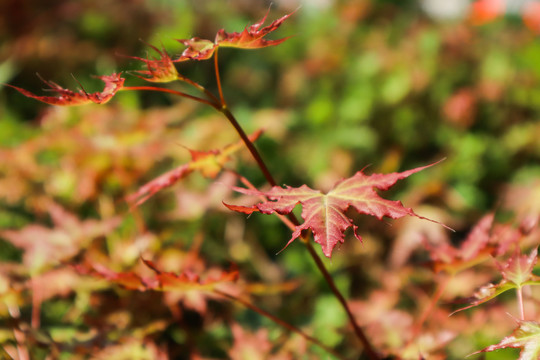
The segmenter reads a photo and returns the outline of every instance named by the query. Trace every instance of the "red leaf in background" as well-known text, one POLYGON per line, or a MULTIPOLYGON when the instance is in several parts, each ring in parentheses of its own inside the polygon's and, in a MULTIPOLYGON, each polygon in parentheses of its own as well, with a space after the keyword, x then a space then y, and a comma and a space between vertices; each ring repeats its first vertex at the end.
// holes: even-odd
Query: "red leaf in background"
POLYGON ((522 14, 523 20, 526 26, 532 31, 536 34, 540 34, 540 2, 536 1, 526 2, 522 14))
POLYGON ((169 82, 174 81, 178 79, 179 75, 171 59, 165 50, 165 49, 160 50, 152 45, 148 45, 153 49, 160 55, 159 59, 155 58, 151 59, 147 58, 146 59, 138 57, 130 57, 142 61, 146 64, 147 70, 134 71, 137 73, 143 75, 134 75, 144 80, 152 82, 169 82))
POLYGON ((130 206, 140 206, 155 194, 161 190, 169 187, 192 172, 188 163, 167 172, 163 174, 142 186, 137 191, 126 198, 128 203, 133 204, 130 206))
POLYGON ((117 217, 101 220, 91 219, 81 220, 55 203, 51 202, 46 205, 55 226, 51 228, 36 223, 30 224, 18 230, 0 230, 0 236, 19 248, 24 250, 23 261, 29 272, 66 261, 80 252, 86 242, 109 233, 120 224, 121 218, 117 217))
POLYGON ((110 282, 114 283, 131 290, 148 291, 146 290, 169 291, 188 291, 192 290, 203 291, 212 291, 217 284, 225 282, 235 282, 238 278, 238 271, 234 269, 228 272, 222 272, 221 276, 214 278, 208 278, 202 281, 197 274, 187 271, 177 274, 158 270, 154 263, 148 260, 141 259, 145 265, 154 272, 154 276, 148 277, 141 276, 132 272, 115 272, 100 264, 92 264, 91 267, 79 265, 74 266, 79 273, 105 279, 110 282))
MULTIPOLYGON (((139 188, 135 193, 128 196, 126 200, 134 206, 139 206, 160 190, 167 188, 171 186, 194 171, 200 171, 202 175, 208 178, 215 178, 224 166, 226 162, 230 160, 230 155, 242 148, 243 142, 239 141, 238 143, 227 145, 222 150, 199 151, 187 149, 191 152, 192 161, 186 164, 180 166, 163 174, 139 188)), ((248 137, 253 142, 261 135, 262 131, 258 130, 248 137)))
POLYGON ((475 25, 482 25, 490 22, 494 20, 501 15, 505 14, 505 5, 504 0, 476 0, 472 5, 470 16, 471 22, 475 25))
POLYGON ((57 83, 41 80, 51 88, 47 91, 57 92, 60 96, 38 96, 24 89, 11 85, 5 84, 15 89, 24 95, 52 105, 60 105, 64 106, 79 105, 90 103, 103 104, 109 101, 123 86, 125 79, 121 77, 121 73, 115 73, 105 76, 96 76, 106 84, 102 92, 88 93, 83 89, 81 89, 77 92, 62 88, 57 83))
POLYGON ((482 218, 475 226, 468 235, 464 242, 457 248, 454 247, 447 243, 440 246, 434 247, 429 244, 425 244, 428 250, 433 263, 434 270, 437 272, 445 270, 449 273, 456 273, 462 270, 470 267, 489 258, 494 248, 488 244, 490 239, 490 232, 493 226, 494 214, 490 213, 482 218))
POLYGON ((249 214, 255 211, 259 211, 266 214, 276 213, 281 214, 289 214, 297 204, 302 204, 302 216, 304 223, 296 227, 285 248, 294 240, 300 236, 303 230, 312 229, 315 241, 321 245, 324 255, 331 258, 332 251, 338 242, 344 243, 344 231, 351 226, 357 239, 362 240, 357 231, 357 227, 345 213, 348 208, 352 207, 362 214, 372 215, 380 219, 386 216, 395 219, 408 215, 432 221, 414 213, 412 209, 403 207, 401 201, 392 201, 381 198, 375 190, 384 191, 390 189, 398 181, 435 164, 417 168, 400 173, 366 175, 361 171, 357 172, 354 176, 337 182, 331 190, 326 194, 303 185, 297 188, 289 187, 284 188, 276 186, 269 191, 263 192, 239 188, 234 188, 239 192, 250 195, 266 196, 269 200, 250 207, 231 205, 226 205, 232 210, 249 214))
POLYGON ((250 49, 279 45, 290 37, 283 38, 276 40, 267 40, 263 39, 264 36, 277 29, 285 20, 291 16, 294 12, 284 16, 274 21, 269 25, 261 29, 261 27, 266 20, 268 13, 258 22, 250 26, 248 26, 240 33, 236 32, 228 33, 223 29, 219 30, 216 36, 215 43, 221 47, 234 47, 250 49))
POLYGON ((451 95, 446 101, 443 108, 443 112, 446 118, 452 123, 462 127, 467 128, 473 124, 474 120, 476 104, 477 100, 476 95, 472 89, 467 88, 463 88, 451 95))
POLYGON ((263 328, 258 330, 254 333, 252 333, 244 329, 238 323, 234 323, 230 326, 234 340, 233 346, 229 349, 228 354, 231 359, 269 359, 271 356, 272 344, 268 338, 268 330, 263 328))

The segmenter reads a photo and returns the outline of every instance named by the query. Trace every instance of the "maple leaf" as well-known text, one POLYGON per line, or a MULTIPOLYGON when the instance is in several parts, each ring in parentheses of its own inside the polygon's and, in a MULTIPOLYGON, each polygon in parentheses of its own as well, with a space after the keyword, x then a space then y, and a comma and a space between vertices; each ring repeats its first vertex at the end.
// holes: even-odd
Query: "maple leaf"
POLYGON ((512 333, 512 334, 504 338, 497 344, 489 346, 470 355, 478 354, 484 352, 490 352, 496 350, 508 348, 522 348, 518 360, 535 360, 540 359, 540 323, 533 321, 521 321, 517 320, 518 326, 512 333))
POLYGON ((427 242, 425 247, 429 250, 433 265, 435 272, 444 271, 454 274, 477 264, 489 258, 494 250, 493 246, 489 245, 490 235, 490 231, 493 225, 494 215, 495 214, 491 213, 484 216, 474 227, 470 232, 458 249, 447 243, 434 247, 427 242))
POLYGON ((181 43, 187 47, 182 54, 178 59, 174 60, 176 62, 185 61, 190 59, 197 60, 205 60, 211 58, 217 46, 214 42, 205 39, 201 39, 196 37, 189 39, 176 39, 181 43))
POLYGON ((152 261, 141 259, 144 264, 154 272, 154 276, 148 277, 144 277, 132 272, 115 272, 100 264, 94 264, 90 267, 76 264, 75 268, 79 273, 104 279, 130 290, 146 291, 150 290, 165 291, 188 291, 192 290, 201 291, 212 291, 217 284, 225 282, 233 282, 237 280, 238 276, 238 271, 234 269, 228 272, 223 272, 218 278, 208 278, 202 281, 197 274, 189 271, 185 271, 179 274, 168 272, 160 271, 152 261))
POLYGON ((228 33, 223 29, 219 30, 216 36, 215 41, 216 44, 221 47, 234 47, 248 49, 260 48, 278 45, 288 39, 289 37, 282 38, 277 40, 269 40, 263 39, 266 35, 280 27, 282 23, 295 12, 286 15, 274 21, 266 27, 261 28, 267 18, 269 11, 260 21, 250 26, 248 26, 240 33, 236 32, 228 33))
POLYGON ((107 102, 123 87, 125 79, 121 77, 121 73, 112 73, 114 74, 103 76, 96 76, 106 84, 102 92, 88 93, 82 88, 77 92, 65 89, 53 82, 42 79, 43 82, 49 86, 48 91, 56 92, 60 96, 39 96, 34 94, 27 90, 9 84, 5 84, 15 89, 24 95, 38 100, 47 104, 64 106, 79 105, 90 103, 103 104, 107 102))
POLYGON ((351 207, 361 214, 376 216, 380 221, 384 216, 396 219, 408 215, 436 222, 418 215, 409 208, 405 208, 400 201, 393 201, 384 199, 379 196, 376 190, 384 191, 390 189, 398 181, 435 164, 428 165, 399 173, 365 175, 362 170, 349 178, 338 181, 328 193, 324 194, 318 190, 314 190, 305 185, 297 188, 275 186, 270 190, 266 192, 241 188, 235 188, 236 191, 249 195, 266 196, 269 200, 250 207, 224 204, 232 210, 248 214, 257 211, 267 214, 277 213, 282 215, 290 213, 297 204, 301 204, 303 224, 296 226, 291 238, 285 247, 301 235, 303 230, 312 229, 315 241, 321 245, 324 255, 330 258, 334 247, 338 242, 343 243, 345 230, 351 227, 357 240, 361 240, 357 227, 345 213, 351 207))
POLYGON ((540 285, 540 277, 533 274, 532 271, 537 261, 537 248, 534 248, 528 256, 520 254, 519 247, 510 258, 504 263, 496 263, 504 278, 497 284, 489 284, 480 288, 472 297, 464 300, 471 303, 468 306, 458 309, 454 313, 477 306, 490 300, 511 289, 519 289, 524 286, 529 285, 540 285))
POLYGON ((224 29, 220 29, 217 33, 214 41, 203 39, 196 37, 189 39, 178 39, 178 41, 187 47, 179 58, 173 61, 178 62, 191 59, 198 60, 203 60, 210 59, 218 47, 231 47, 247 49, 252 49, 278 45, 287 40, 289 37, 273 40, 266 40, 264 37, 281 26, 284 21, 291 16, 294 12, 286 15, 274 21, 267 26, 262 27, 268 15, 269 10, 260 21, 250 26, 248 26, 241 32, 234 32, 228 33, 224 29))
POLYGON ((47 206, 53 222, 55 226, 51 228, 38 224, 30 224, 18 230, 0 230, 0 236, 19 248, 24 250, 23 263, 30 272, 36 273, 44 268, 69 259, 77 254, 86 243, 115 229, 122 220, 118 217, 101 220, 90 219, 86 220, 81 220, 54 202, 49 202, 47 206))
POLYGON ((140 75, 134 75, 149 82, 170 82, 178 79, 179 75, 172 60, 164 49, 160 50, 154 46, 148 45, 160 55, 160 58, 148 59, 150 58, 130 57, 142 61, 146 64, 147 70, 142 70, 134 71, 140 75))
MULTIPOLYGON (((230 155, 242 148, 244 142, 239 142, 225 146, 222 150, 198 151, 189 149, 192 159, 189 163, 184 164, 163 174, 139 188, 135 193, 128 196, 126 200, 134 206, 139 206, 156 193, 175 184, 176 182, 190 174, 194 171, 200 171, 202 175, 208 178, 215 178, 224 166, 226 162, 230 160, 230 155)), ((249 139, 253 142, 263 133, 260 129, 249 136, 249 139)))

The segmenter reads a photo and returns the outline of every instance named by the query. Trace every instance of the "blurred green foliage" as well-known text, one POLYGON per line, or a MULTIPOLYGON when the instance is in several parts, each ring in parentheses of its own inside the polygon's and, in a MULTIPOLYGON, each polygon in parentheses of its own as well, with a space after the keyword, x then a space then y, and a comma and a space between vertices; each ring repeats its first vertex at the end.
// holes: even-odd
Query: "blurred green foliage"
MULTIPOLYGON (((533 184, 540 175, 540 48, 538 37, 512 16, 481 26, 473 26, 465 19, 435 21, 422 12, 417 1, 336 0, 304 3, 274 36, 293 36, 282 45, 253 51, 220 50, 220 64, 225 96, 231 108, 248 132, 264 126, 266 133, 256 144, 280 184, 312 186, 327 190, 336 181, 370 165, 368 172, 396 172, 447 158, 426 174, 419 174, 392 193, 409 205, 426 204, 449 214, 445 222, 459 230, 454 240, 459 241, 481 215, 501 206, 506 190, 514 185, 533 184)), ((107 254, 117 270, 136 268, 140 253, 167 254, 181 263, 200 235, 206 263, 227 266, 229 262, 237 262, 248 280, 275 283, 299 279, 302 292, 255 297, 260 305, 299 326, 306 326, 327 345, 342 349, 347 357, 358 352, 343 341, 346 319, 299 243, 276 255, 291 235, 276 219, 254 215, 246 225, 242 216, 226 213, 220 202, 231 190, 209 192, 213 182, 196 176, 148 201, 136 214, 128 214, 124 198, 145 182, 189 160, 189 154, 179 144, 202 151, 237 141, 234 131, 212 110, 161 94, 120 92, 109 105, 80 108, 49 108, 4 86, 0 88, 0 228, 15 230, 34 223, 53 230, 40 232, 34 241, 66 241, 62 236, 84 237, 73 249, 43 265, 43 272, 56 269, 64 262, 74 262, 85 252, 107 254), (120 225, 90 237, 77 227, 88 219, 104 222, 119 213, 125 216, 120 225), (57 203, 69 214, 67 224, 57 221, 46 206, 57 203)), ((74 90, 80 81, 90 93, 102 85, 90 76, 139 69, 141 64, 128 56, 154 56, 145 44, 164 45, 174 59, 184 50, 176 40, 195 36, 212 39, 219 28, 237 32, 259 19, 269 6, 269 1, 213 0, 32 1, 6 0, 0 6, 0 83, 9 83, 39 93, 42 86, 35 73, 74 90)), ((97 298, 96 284, 80 282, 73 293, 44 299, 40 331, 47 333, 45 341, 36 335, 32 344, 66 343, 74 353, 93 327, 115 328, 114 337, 95 339, 94 349, 120 343, 136 330, 167 346, 171 360, 199 352, 206 357, 224 357, 233 339, 225 323, 237 321, 256 329, 262 320, 249 310, 233 309, 215 301, 208 306, 226 320, 206 320, 194 310, 183 306, 178 327, 170 323, 155 337, 159 325, 135 319, 156 297, 139 294, 132 296, 108 287, 97 298), (117 324, 114 316, 126 320, 126 325, 117 324), (95 317, 91 326, 86 317, 95 317)), ((354 294, 359 307, 381 283, 397 231, 375 221, 358 219, 367 238, 362 246, 350 238, 327 264, 346 294, 354 294)), ((6 236, 0 235, 0 258, 4 264, 24 264, 17 276, 27 279, 35 275, 25 261, 30 245, 13 246, 6 236)), ((179 73, 216 91, 212 62, 178 63, 179 73)), ((448 346, 448 358, 458 358, 502 338, 501 333, 478 334, 462 348, 448 346)), ((24 322, 32 317, 32 301, 25 292, 4 296, 2 284, 9 281, 6 269, 0 283, 3 302, 19 304, 24 322)), ((237 159, 237 170, 259 187, 265 180, 246 154, 237 159)), ((157 358, 152 347, 127 341, 126 350, 134 358, 157 358)), ((279 1, 270 7, 270 20, 297 9, 296 1, 279 1)), ((0 343, 14 344, 9 322, 1 320, 0 343)), ((168 318, 167 308, 155 306, 155 319, 168 318)), ((1 316, 13 315, 12 308, 1 305, 1 316)), ((36 349, 35 359, 45 358, 45 351, 36 349)), ((279 332, 277 325, 263 324, 272 332, 279 332)), ((70 358, 66 350, 59 349, 59 358, 70 358)), ((217 180, 230 186, 232 181, 224 176, 217 180)), ((141 80, 129 76, 128 83, 141 84, 141 80)), ((485 359, 506 358, 490 353, 485 359)), ((498 323, 490 317, 485 324, 498 323)), ((500 329, 512 329, 505 322, 500 329)), ((457 341, 466 342, 467 333, 457 341)))

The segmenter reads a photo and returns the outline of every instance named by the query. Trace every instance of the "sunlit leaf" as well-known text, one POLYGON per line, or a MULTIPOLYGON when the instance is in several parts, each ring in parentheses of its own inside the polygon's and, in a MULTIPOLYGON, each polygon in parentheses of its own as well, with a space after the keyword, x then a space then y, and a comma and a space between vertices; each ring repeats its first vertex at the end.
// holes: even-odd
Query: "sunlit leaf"
POLYGON ((344 233, 346 229, 352 228, 357 239, 361 240, 357 227, 345 213, 350 208, 354 208, 358 213, 374 216, 381 220, 384 216, 396 219, 408 215, 432 221, 416 214, 412 209, 404 207, 400 201, 392 201, 381 198, 376 190, 384 191, 390 189, 396 182, 433 165, 426 166, 417 168, 400 173, 366 175, 361 171, 357 172, 354 176, 337 182, 327 195, 318 190, 314 190, 305 185, 297 188, 288 186, 284 188, 276 186, 269 191, 265 192, 240 188, 236 188, 237 191, 248 195, 266 196, 269 200, 250 207, 227 205, 230 209, 248 214, 257 211, 267 214, 289 214, 297 204, 303 204, 302 216, 304 223, 297 226, 286 246, 301 235, 302 231, 311 229, 314 235, 315 241, 321 245, 323 252, 327 257, 331 257, 332 250, 338 243, 344 243, 344 233))
POLYGON ((61 105, 65 106, 86 104, 90 103, 103 104, 107 102, 123 87, 125 79, 121 77, 121 73, 112 73, 114 74, 103 76, 96 76, 106 84, 102 92, 88 93, 82 88, 77 92, 65 89, 53 82, 42 80, 49 87, 48 91, 58 93, 58 96, 39 96, 34 94, 27 90, 8 84, 7 85, 15 89, 24 95, 52 105, 61 105))
POLYGON ((135 71, 135 73, 140 74, 135 76, 150 82, 170 82, 178 79, 179 75, 173 62, 165 50, 165 49, 160 50, 154 46, 148 45, 159 54, 160 58, 149 58, 131 57, 144 62, 148 70, 143 70, 135 71))
MULTIPOLYGON (((204 176, 208 178, 215 178, 225 165, 230 159, 230 155, 242 148, 243 142, 239 142, 225 146, 222 150, 218 150, 202 151, 190 150, 192 161, 186 164, 180 166, 163 174, 139 188, 135 193, 128 196, 126 200, 134 206, 139 206, 160 190, 170 187, 183 178, 195 171, 199 171, 204 176)), ((248 137, 254 142, 260 135, 262 131, 257 131, 248 137)))
POLYGON ((532 285, 536 286, 540 285, 540 278, 532 273, 532 271, 537 260, 537 250, 536 248, 531 251, 530 255, 522 255, 518 248, 505 263, 498 263, 496 264, 504 278, 497 284, 489 284, 480 288, 472 297, 463 300, 471 304, 467 306, 459 309, 456 312, 464 310, 484 303, 511 289, 518 289, 526 285, 532 285))
POLYGON ((512 334, 504 338, 497 344, 489 346, 484 349, 474 353, 471 355, 483 352, 489 352, 501 349, 510 348, 518 348, 522 349, 518 360, 536 360, 540 359, 540 324, 534 321, 518 321, 519 326, 514 330, 512 334))
POLYGON ((265 36, 279 28, 283 22, 294 13, 291 13, 276 20, 267 26, 262 27, 268 15, 268 12, 259 22, 247 27, 241 32, 233 32, 229 33, 222 29, 217 32, 214 42, 196 37, 189 39, 179 39, 178 41, 187 47, 179 58, 173 61, 178 62, 191 59, 198 60, 205 60, 211 58, 218 47, 231 47, 247 49, 252 49, 278 45, 288 39, 289 37, 273 40, 264 39, 265 36))

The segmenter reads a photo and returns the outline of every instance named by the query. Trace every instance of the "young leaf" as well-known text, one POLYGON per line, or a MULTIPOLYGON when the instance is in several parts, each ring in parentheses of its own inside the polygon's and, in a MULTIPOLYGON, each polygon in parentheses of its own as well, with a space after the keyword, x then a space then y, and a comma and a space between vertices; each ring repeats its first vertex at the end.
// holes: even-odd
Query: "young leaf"
POLYGON ((297 204, 302 204, 302 216, 304 223, 296 227, 285 248, 294 240, 300 236, 303 230, 312 229, 315 241, 321 245, 324 254, 330 258, 334 247, 339 242, 344 243, 344 231, 351 226, 357 239, 361 240, 357 227, 345 214, 348 208, 353 207, 358 213, 374 216, 381 220, 384 216, 396 219, 408 215, 436 222, 415 214, 412 209, 404 207, 400 201, 392 201, 381 198, 375 190, 384 191, 390 189, 396 182, 433 165, 433 164, 399 173, 366 175, 361 171, 357 172, 354 176, 337 182, 331 190, 326 194, 303 185, 299 188, 274 186, 270 191, 263 192, 241 188, 234 188, 239 192, 249 195, 266 196, 269 200, 250 207, 231 205, 224 204, 232 210, 249 214, 255 211, 259 211, 265 214, 289 214, 297 204))
POLYGON ((512 334, 504 338, 497 344, 489 346, 482 350, 476 352, 470 355, 477 354, 483 352, 490 352, 496 350, 508 348, 522 348, 518 360, 535 360, 540 359, 540 324, 534 321, 518 321, 519 326, 514 330, 512 334))
POLYGON ((205 60, 211 58, 217 46, 216 44, 209 40, 202 39, 195 37, 191 39, 178 39, 178 41, 187 47, 179 58, 173 61, 178 62, 185 61, 190 59, 197 60, 205 60))
POLYGON ((533 268, 537 261, 537 250, 535 247, 529 255, 521 255, 519 249, 503 264, 496 263, 504 278, 497 284, 488 284, 480 289, 470 298, 464 300, 471 303, 468 306, 458 309, 454 313, 479 305, 488 301, 511 289, 518 289, 526 285, 540 285, 540 278, 532 273, 533 268))
POLYGON ((140 78, 150 82, 169 82, 177 80, 180 77, 171 59, 165 50, 165 49, 160 50, 152 45, 148 45, 153 49, 160 55, 159 59, 155 58, 151 59, 147 58, 146 59, 138 57, 130 57, 142 61, 146 64, 147 70, 134 71, 137 73, 142 75, 134 75, 140 78))
POLYGON ((504 279, 520 287, 526 282, 537 277, 531 273, 537 261, 537 248, 534 248, 531 252, 529 256, 520 254, 519 247, 506 263, 501 264, 497 263, 497 266, 502 274, 504 279))
POLYGON ((195 37, 191 39, 178 39, 178 41, 187 47, 179 58, 173 61, 178 62, 191 59, 198 60, 203 60, 210 59, 218 47, 231 47, 247 49, 252 49, 278 45, 288 39, 289 37, 273 40, 269 40, 263 39, 266 35, 280 27, 283 22, 293 14, 293 12, 274 21, 268 26, 261 28, 268 16, 268 12, 259 22, 247 27, 240 33, 236 32, 228 33, 223 29, 219 30, 213 42, 209 40, 202 39, 195 37))
POLYGON ((268 13, 258 22, 250 26, 248 26, 240 33, 236 32, 228 33, 223 29, 219 30, 216 36, 215 41, 216 44, 221 47, 234 47, 248 49, 260 48, 265 47, 279 45, 290 37, 283 38, 276 40, 269 40, 263 39, 264 36, 277 29, 286 19, 290 17, 293 13, 288 14, 274 21, 269 25, 261 29, 261 27, 266 20, 268 13))
MULTIPOLYGON (((215 178, 224 166, 226 162, 230 160, 230 155, 243 147, 243 141, 225 146, 222 150, 198 151, 189 149, 192 158, 191 162, 182 165, 158 177, 139 188, 135 193, 128 196, 126 200, 134 206, 139 206, 156 193, 163 189, 171 186, 194 171, 200 171, 202 175, 208 178, 215 178)), ((262 131, 260 129, 248 137, 253 142, 261 135, 262 131)))
POLYGON ((41 79, 41 80, 51 88, 47 91, 57 92, 60 96, 38 96, 24 89, 11 85, 5 84, 15 89, 24 95, 38 100, 48 104, 65 106, 80 105, 90 103, 103 104, 107 102, 123 87, 125 79, 121 77, 121 73, 112 73, 114 74, 103 76, 98 76, 105 84, 104 90, 102 92, 88 93, 82 88, 77 92, 62 88, 56 83, 41 79))

